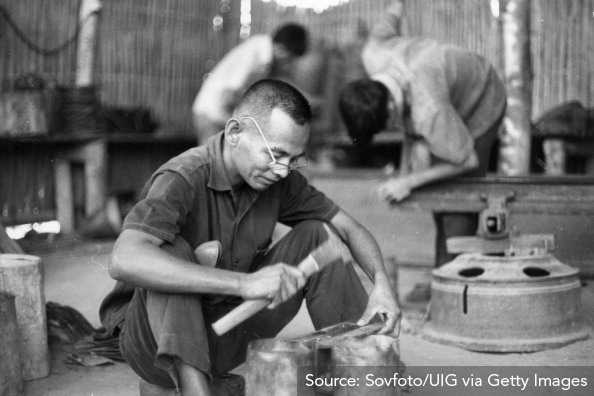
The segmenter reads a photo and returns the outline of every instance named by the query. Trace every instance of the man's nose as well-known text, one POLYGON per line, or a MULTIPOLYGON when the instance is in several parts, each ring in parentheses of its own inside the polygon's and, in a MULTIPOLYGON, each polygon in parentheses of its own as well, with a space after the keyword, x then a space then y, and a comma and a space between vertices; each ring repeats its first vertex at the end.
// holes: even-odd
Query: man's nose
POLYGON ((286 178, 290 172, 290 171, 288 167, 284 167, 281 169, 276 169, 272 170, 273 173, 281 177, 282 178, 286 178))

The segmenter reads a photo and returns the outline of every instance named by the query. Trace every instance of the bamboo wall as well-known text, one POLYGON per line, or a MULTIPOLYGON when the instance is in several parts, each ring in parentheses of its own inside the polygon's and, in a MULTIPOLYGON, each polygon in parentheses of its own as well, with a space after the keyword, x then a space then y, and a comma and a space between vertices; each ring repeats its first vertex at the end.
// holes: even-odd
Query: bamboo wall
MULTIPOLYGON (((546 110, 560 103, 571 100, 579 100, 587 107, 594 107, 594 4, 594 0, 533 0, 531 25, 532 57, 534 74, 533 99, 533 116, 537 116, 546 110)), ((501 41, 499 21, 491 13, 489 0, 405 0, 406 7, 403 34, 409 36, 425 36, 455 44, 483 55, 488 58, 502 75, 501 41)), ((373 21, 381 17, 382 11, 390 0, 352 0, 345 5, 317 14, 312 11, 300 11, 293 8, 285 9, 272 2, 259 4, 253 11, 254 31, 266 31, 282 22, 297 21, 311 28, 313 38, 322 39, 331 45, 344 46, 357 40, 356 33, 358 21, 362 21, 369 27, 373 26, 373 21)))
POLYGON ((9 225, 55 219, 53 174, 51 149, 42 143, 24 145, 16 143, 6 143, 0 142, 0 224, 9 225))
MULTIPOLYGON (((13 87, 14 79, 25 73, 36 73, 50 82, 61 84, 70 84, 74 80, 73 71, 75 67, 75 46, 71 45, 57 55, 45 57, 39 55, 27 47, 16 35, 8 25, 5 19, 0 19, 0 50, 2 54, 2 60, 0 66, 1 90, 7 90, 13 87)), ((55 48, 75 34, 77 5, 70 1, 60 0, 49 2, 24 0, 20 1, 12 0, 2 0, 0 4, 9 12, 11 17, 25 34, 41 48, 55 48)))
POLYGON ((238 39, 229 44, 230 23, 226 30, 214 31, 212 21, 220 2, 187 0, 155 0, 142 2, 131 0, 110 0, 104 2, 101 37, 101 62, 102 100, 123 106, 133 106, 142 102, 150 107, 164 126, 177 128, 183 131, 191 130, 191 104, 209 67, 222 57, 226 49, 237 43, 238 39))
POLYGON ((587 107, 594 108, 594 0, 573 0, 567 1, 545 0, 534 0, 533 6, 532 29, 532 59, 535 78, 533 99, 534 114, 539 115, 543 110, 565 101, 574 99, 579 100, 587 107))
MULTIPOLYGON (((239 7, 231 7, 228 13, 220 13, 221 1, 169 0, 101 0, 103 6, 100 18, 99 41, 96 79, 102 103, 115 106, 136 107, 141 106, 149 108, 156 119, 163 127, 191 134, 191 122, 190 109, 203 77, 225 52, 239 42, 238 28, 233 29, 239 17, 239 7), (214 30, 212 20, 216 14, 221 14, 225 21, 222 29, 214 30)), ((38 74, 51 84, 72 86, 75 76, 76 44, 69 46, 66 50, 51 56, 43 56, 33 51, 22 42, 4 20, 0 18, 0 50, 3 55, 0 64, 0 90, 8 90, 12 88, 16 77, 31 72, 38 74)), ((69 0, 0 0, 16 23, 31 40, 43 48, 54 48, 75 34, 78 17, 79 1, 69 0)))
MULTIPOLYGON (((156 118, 163 126, 188 132, 191 127, 190 107, 205 74, 227 51, 239 42, 239 16, 240 0, 104 0, 100 26, 100 41, 97 78, 103 103, 119 106, 144 106, 150 108, 156 118), (212 20, 217 13, 224 17, 224 28, 218 31, 213 28, 212 20), (229 2, 230 12, 221 13, 220 7, 229 2)), ((590 107, 594 106, 594 38, 594 0, 533 0, 532 45, 534 75, 534 116, 563 101, 575 99, 590 107)), ((404 35, 423 35, 454 43, 486 56, 501 71, 500 40, 497 20, 491 14, 488 0, 407 0, 404 35)), ((369 27, 378 19, 389 0, 355 0, 322 13, 281 7, 272 2, 252 1, 252 33, 269 33, 283 21, 298 21, 309 27, 313 41, 323 42, 324 48, 341 48, 357 41, 357 27, 360 22, 369 27)), ((2 19, 0 23, 0 49, 3 55, 0 64, 0 90, 10 89, 15 78, 27 72, 34 72, 57 84, 68 85, 73 83, 76 51, 75 44, 55 56, 39 56, 24 45, 2 19)), ((74 0, 0 0, 26 34, 43 48, 53 48, 74 34, 79 2, 74 0)))
MULTIPOLYGON (((147 107, 164 129, 192 136, 190 108, 203 78, 222 56, 239 42, 240 0, 102 0, 103 8, 100 23, 97 78, 102 103, 113 106, 147 107), (223 17, 223 27, 217 30, 212 23, 216 14, 223 17), (220 11, 227 3, 230 7, 227 13, 220 11)), ((532 0, 532 54, 534 73, 533 115, 537 116, 547 109, 568 100, 578 100, 588 107, 594 106, 594 0, 532 0)), ((309 11, 282 8, 271 2, 252 0, 252 34, 272 32, 281 22, 298 21, 307 26, 317 47, 332 53, 331 73, 344 73, 358 56, 362 44, 361 25, 371 27, 391 0, 355 0, 320 14, 309 11)), ((459 45, 486 56, 498 70, 502 69, 501 46, 498 20, 491 15, 488 0, 406 0, 406 13, 403 30, 404 35, 423 35, 459 45)), ((51 175, 51 149, 41 144, 8 144, 0 140, 0 220, 8 218, 31 219, 53 212, 53 186, 51 175)), ((52 56, 39 55, 24 45, 4 20, 0 17, 0 91, 12 90, 15 78, 27 73, 36 73, 52 84, 69 86, 73 84, 75 76, 76 45, 71 46, 52 56)), ((75 34, 79 0, 0 0, 17 24, 32 41, 44 48, 54 48, 75 34)))
MULTIPOLYGON (((181 132, 192 138, 190 107, 204 76, 226 51, 238 43, 240 37, 232 31, 239 17, 239 9, 233 6, 227 14, 220 11, 221 1, 169 0, 101 0, 103 6, 100 18, 96 78, 102 103, 111 106, 148 107, 154 118, 170 133, 181 132), (212 21, 216 14, 224 15, 223 29, 214 29, 212 21)), ((0 139, 0 221, 6 225, 18 223, 55 219, 54 197, 53 161, 58 144, 46 141, 7 141, 0 139)), ((34 73, 42 78, 50 85, 72 86, 75 80, 76 44, 50 56, 44 56, 30 49, 17 36, 4 18, 0 16, 0 92, 14 89, 15 79, 27 73, 34 73)), ((80 0, 0 0, 0 4, 9 12, 10 16, 27 37, 39 47, 47 49, 54 48, 75 36, 80 0)), ((137 166, 124 165, 117 160, 125 155, 115 155, 112 162, 117 166, 117 177, 110 176, 110 192, 119 188, 118 181, 125 180, 129 183, 140 177, 146 179, 146 162, 137 166)), ((152 159, 174 155, 171 144, 155 146, 161 155, 154 155, 152 159)), ((128 156, 136 157, 133 144, 128 150, 128 156)), ((123 152, 112 150, 111 155, 123 152)))

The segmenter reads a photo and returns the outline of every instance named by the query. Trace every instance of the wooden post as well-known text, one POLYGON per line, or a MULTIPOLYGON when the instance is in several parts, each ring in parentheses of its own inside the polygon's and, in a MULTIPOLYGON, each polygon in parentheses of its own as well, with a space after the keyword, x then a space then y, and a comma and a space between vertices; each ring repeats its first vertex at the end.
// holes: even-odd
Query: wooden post
POLYGON ((99 0, 82 0, 79 15, 79 21, 81 27, 77 44, 77 52, 76 75, 75 82, 76 86, 88 86, 93 85, 94 76, 95 58, 97 43, 97 30, 99 18, 98 13, 101 9, 101 4, 99 0))
POLYGON ((77 226, 74 211, 74 200, 72 188, 73 181, 71 167, 72 162, 84 163, 85 203, 85 217, 91 217, 106 209, 108 189, 107 182, 107 164, 108 160, 107 143, 106 139, 96 139, 87 142, 83 142, 75 147, 62 150, 58 153, 54 165, 54 173, 56 189, 56 199, 57 219, 60 223, 61 233, 68 234, 74 232, 77 226))
POLYGON ((108 191, 107 180, 107 167, 108 157, 107 148, 108 142, 102 138, 88 143, 79 149, 80 155, 85 162, 84 174, 85 180, 85 216, 90 217, 97 213, 106 209, 108 191))
POLYGON ((553 138, 546 138, 543 143, 543 147, 545 159, 545 174, 553 176, 560 176, 565 174, 567 158, 565 147, 565 143, 563 139, 553 138))
POLYGON ((526 175, 530 170, 531 123, 532 93, 532 75, 530 55, 530 0, 504 0, 503 13, 502 12, 503 25, 504 70, 508 100, 508 105, 505 120, 505 130, 501 138, 501 146, 499 154, 499 172, 505 175, 513 176, 526 175))
MULTIPOLYGON (((105 209, 107 198, 107 142, 103 139, 99 139, 88 142, 84 141, 75 147, 60 153, 60 159, 55 163, 56 197, 57 216, 61 226, 61 231, 66 234, 74 231, 77 225, 74 213, 74 200, 72 192, 72 186, 71 163, 75 161, 84 163, 85 203, 85 216, 89 217, 105 209)), ((79 16, 80 31, 77 43, 76 71, 75 86, 80 88, 89 87, 95 84, 94 79, 98 38, 99 13, 102 7, 100 0, 81 0, 79 16)))
POLYGON ((70 169, 70 163, 68 159, 59 159, 54 161, 54 168, 55 190, 56 194, 55 199, 56 215, 57 219, 60 224, 60 232, 63 234, 71 234, 75 230, 74 211, 74 202, 72 194, 72 177, 70 169))

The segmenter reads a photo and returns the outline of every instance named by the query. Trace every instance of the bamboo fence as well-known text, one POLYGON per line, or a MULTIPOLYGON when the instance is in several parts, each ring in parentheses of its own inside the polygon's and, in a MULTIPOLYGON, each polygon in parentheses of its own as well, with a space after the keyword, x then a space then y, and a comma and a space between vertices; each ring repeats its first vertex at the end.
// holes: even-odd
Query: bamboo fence
MULTIPOLYGON (((531 46, 534 75, 533 88, 533 117, 537 116, 552 107, 569 100, 579 100, 587 107, 594 107, 594 0, 533 0, 531 4, 532 9, 531 32, 531 46)), ((403 27, 403 36, 425 36, 461 46, 489 58, 502 77, 503 65, 500 20, 492 15, 489 0, 406 0, 403 27)), ((378 19, 389 0, 352 0, 346 4, 318 14, 314 12, 281 7, 272 2, 258 4, 253 10, 253 32, 267 32, 273 27, 283 22, 294 21, 302 23, 310 28, 314 39, 319 39, 332 46, 344 47, 357 39, 357 24, 361 21, 369 27, 378 19)))
MULTIPOLYGON (((238 43, 239 36, 234 40, 231 34, 233 22, 239 18, 239 9, 233 6, 227 14, 220 13, 220 1, 168 0, 103 0, 100 22, 96 83, 99 88, 101 102, 106 105, 124 107, 148 107, 161 126, 171 129, 185 130, 191 135, 191 105, 205 75, 227 50, 238 43), (225 21, 222 29, 214 29, 212 21, 216 14, 222 14, 225 21)), ((17 77, 27 73, 34 73, 42 77, 51 85, 69 86, 74 85, 76 52, 76 45, 72 45, 64 51, 52 56, 42 56, 29 49, 2 20, 0 24, 0 50, 4 54, 0 63, 0 90, 8 90, 12 88, 17 77)), ((54 48, 74 35, 78 19, 79 2, 70 0, 1 0, 0 2, 27 36, 41 48, 54 48)))
MULTIPOLYGON (((96 74, 101 103, 110 106, 148 108, 162 128, 191 136, 191 106, 205 76, 224 54, 240 42, 240 0, 102 0, 96 74), (218 15, 224 22, 219 29, 213 22, 218 15)), ((594 107, 594 0, 532 0, 531 46, 534 75, 533 88, 533 117, 565 101, 579 100, 587 107, 594 107)), ((318 15, 314 11, 280 7, 276 3, 252 0, 251 34, 270 33, 283 22, 297 21, 309 28, 313 43, 333 55, 331 73, 346 73, 344 66, 358 57, 362 42, 361 25, 371 29, 391 0, 354 0, 318 15)), ((489 0, 406 0, 403 34, 431 37, 469 49, 487 57, 502 75, 500 21, 492 15, 489 0)), ((23 146, 0 143, 0 218, 38 216, 53 208, 53 186, 51 181, 50 150, 42 145, 23 146)), ((76 44, 52 56, 40 55, 24 45, 4 19, 0 19, 0 92, 13 89, 16 77, 35 72, 51 85, 73 86, 75 76, 76 44)), ((1 4, 25 34, 40 47, 53 48, 74 36, 78 20, 79 0, 0 0, 1 4)))
MULTIPOLYGON (((190 107, 205 75, 227 51, 239 42, 239 0, 230 0, 230 12, 222 13, 221 6, 226 0, 104 0, 100 24, 100 38, 97 79, 102 103, 115 106, 149 107, 160 124, 168 128, 191 129, 190 107), (215 29, 212 22, 217 14, 224 18, 223 29, 215 29)), ((594 64, 594 0, 533 0, 532 45, 534 76, 534 116, 566 100, 579 100, 589 107, 593 106, 594 64)), ((407 0, 403 34, 428 36, 458 45, 484 55, 500 70, 502 66, 498 20, 491 14, 489 0, 407 0)), ((357 40, 357 28, 361 23, 369 27, 380 17, 389 0, 354 0, 319 14, 309 10, 282 7, 273 2, 252 1, 252 34, 272 32, 280 23, 295 20, 307 26, 314 41, 323 43, 324 48, 342 48, 357 40)), ((23 45, 3 20, 0 24, 0 50, 3 54, 0 64, 0 90, 11 89, 15 78, 29 72, 39 74, 51 83, 67 86, 73 84, 76 52, 75 44, 55 56, 41 56, 23 45)), ((78 15, 78 0, 0 0, 3 5, 26 34, 41 47, 48 48, 56 46, 75 34, 78 15)))
POLYGON ((537 0, 533 6, 532 31, 532 55, 533 69, 535 77, 533 91, 533 114, 538 115, 545 110, 558 104, 570 100, 579 100, 587 107, 594 107, 594 0, 574 0, 561 2, 553 0, 537 0))

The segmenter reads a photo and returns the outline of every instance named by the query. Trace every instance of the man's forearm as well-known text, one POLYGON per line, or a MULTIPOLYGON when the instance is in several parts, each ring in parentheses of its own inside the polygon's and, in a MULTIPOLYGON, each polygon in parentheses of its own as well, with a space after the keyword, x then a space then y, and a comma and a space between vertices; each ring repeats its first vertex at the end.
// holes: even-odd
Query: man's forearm
POLYGON ((242 274, 207 267, 178 258, 164 251, 159 247, 149 242, 135 245, 116 244, 112 256, 110 275, 115 279, 125 281, 140 287, 163 292, 224 294, 231 295, 241 295, 240 284, 242 274))
POLYGON ((359 326, 367 323, 378 314, 385 319, 385 324, 380 333, 386 334, 395 330, 399 331, 399 320, 401 313, 394 290, 388 277, 378 243, 368 230, 347 214, 341 210, 334 217, 331 222, 336 228, 341 237, 348 247, 354 259, 373 282, 374 286, 370 294, 366 309, 359 321, 359 326))
POLYGON ((478 160, 475 153, 472 153, 466 161, 459 165, 448 163, 441 163, 433 166, 428 169, 410 174, 404 177, 408 178, 411 190, 433 182, 446 179, 460 175, 467 171, 475 169, 478 165, 478 160))
POLYGON ((353 257, 369 278, 373 281, 379 276, 386 275, 381 252, 378 244, 375 239, 368 230, 356 221, 344 211, 340 210, 330 222, 334 226, 353 257))
POLYGON ((355 233, 355 235, 349 235, 347 243, 353 257, 370 279, 375 283, 379 280, 380 282, 388 279, 384 265, 381 250, 375 239, 367 230, 361 227, 355 233))

